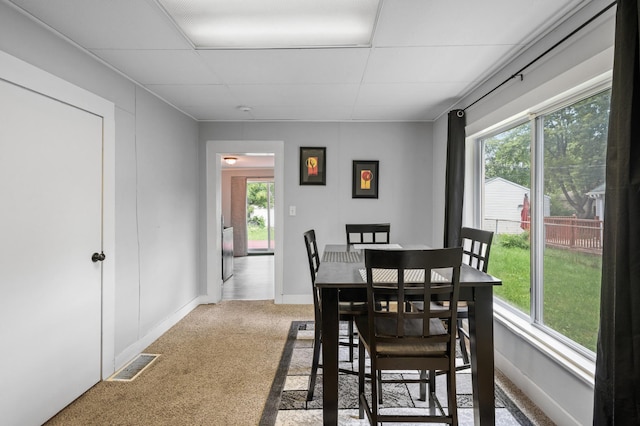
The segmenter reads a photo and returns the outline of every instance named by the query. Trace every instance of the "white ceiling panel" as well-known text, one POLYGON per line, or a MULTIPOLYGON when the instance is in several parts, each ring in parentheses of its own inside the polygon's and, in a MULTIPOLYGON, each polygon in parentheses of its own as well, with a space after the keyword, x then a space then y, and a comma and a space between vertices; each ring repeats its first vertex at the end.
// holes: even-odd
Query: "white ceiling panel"
POLYGON ((151 84, 146 86, 150 90, 166 100, 170 99, 172 104, 179 107, 190 106, 219 106, 234 107, 240 105, 239 101, 232 92, 227 85, 193 85, 189 84, 185 85, 163 85, 151 84))
POLYGON ((428 106, 426 99, 442 99, 452 94, 456 98, 465 88, 465 83, 385 83, 383 84, 363 84, 360 89, 356 106, 369 105, 373 106, 392 105, 404 105, 417 107, 421 105, 428 106))
POLYGON ((360 83, 370 49, 359 48, 343 49, 276 49, 254 50, 202 50, 198 51, 205 61, 226 84, 266 84, 337 83, 360 83))
MULTIPOLYGON (((176 25, 184 11, 192 11, 187 19, 198 20, 201 2, 223 6, 225 16, 258 17, 251 25, 256 28, 269 27, 264 15, 252 13, 252 8, 265 6, 261 0, 180 0, 172 18, 160 4, 160 0, 5 0, 99 58, 197 120, 284 120, 329 121, 336 120, 431 121, 443 114, 457 101, 511 60, 536 38, 551 31, 585 4, 608 4, 607 0, 382 0, 371 46, 348 47, 292 48, 273 46, 252 49, 236 47, 197 49, 176 25), (241 111, 240 106, 250 107, 249 111, 241 111)), ((314 8, 329 8, 315 0, 297 1, 296 6, 307 4, 308 9, 294 20, 298 27, 309 29, 318 18, 314 8), (301 22, 306 14, 311 21, 301 22)), ((343 11, 330 20, 334 23, 346 17, 343 11)), ((326 32, 333 31, 337 25, 326 25, 326 32)))
POLYGON ((379 19, 374 40, 374 46, 432 46, 477 45, 523 44, 529 41, 543 29, 563 18, 571 10, 580 5, 589 2, 585 0, 496 0, 487 1, 467 0, 443 1, 404 0, 402 1, 386 1, 379 19))
POLYGON ((110 50, 92 50, 92 52, 122 72, 128 75, 141 84, 217 84, 222 81, 204 64, 195 52, 188 50, 110 50))
POLYGON ((96 48, 101 49, 191 49, 191 44, 180 32, 169 17, 151 1, 141 0, 11 0, 11 2, 22 8, 76 43, 88 49, 96 48))
POLYGON ((430 82, 434 83, 449 82, 471 82, 479 80, 482 76, 481 70, 485 71, 504 61, 508 53, 514 47, 507 45, 497 46, 459 46, 376 48, 372 52, 364 78, 364 83, 421 83, 430 82))
POLYGON ((358 94, 359 85, 353 84, 323 84, 321 85, 230 85, 230 89, 243 105, 260 106, 340 106, 351 106, 355 101, 358 94))
POLYGON ((263 107, 257 107, 250 112, 257 120, 287 120, 310 121, 338 121, 351 120, 352 107, 339 107, 333 106, 329 107, 299 106, 272 106, 267 108, 263 107))
POLYGON ((249 112, 244 112, 232 107, 216 105, 203 105, 199 106, 186 106, 180 107, 180 110, 188 114, 197 120, 205 121, 212 120, 210 117, 216 117, 214 121, 236 121, 253 120, 256 118, 249 112))

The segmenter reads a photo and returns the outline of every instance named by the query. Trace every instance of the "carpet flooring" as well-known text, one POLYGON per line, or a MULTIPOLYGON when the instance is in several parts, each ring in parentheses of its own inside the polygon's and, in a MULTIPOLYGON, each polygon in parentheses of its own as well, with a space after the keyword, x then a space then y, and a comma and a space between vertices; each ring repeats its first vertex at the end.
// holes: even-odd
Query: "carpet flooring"
MULTIPOLYGON (((306 397, 313 350, 314 322, 294 321, 291 326, 289 337, 284 349, 278 371, 272 385, 270 397, 262 416, 260 424, 281 426, 292 425, 322 425, 322 370, 318 369, 318 376, 313 401, 307 402, 306 397)), ((389 410, 422 411, 429 404, 418 399, 419 389, 417 384, 385 384, 383 389, 384 409, 389 410)), ((357 375, 339 374, 339 425, 366 425, 369 421, 358 419, 357 375)), ((522 411, 505 393, 500 386, 496 384, 496 425, 534 425, 522 411)), ((459 420, 459 425, 473 425, 473 405, 470 369, 457 372, 457 400, 459 420)), ((340 347, 340 368, 357 369, 357 358, 352 364, 348 360, 348 348, 340 347)), ((446 406, 446 387, 443 375, 437 378, 437 398, 446 406)), ((418 373, 413 371, 394 373, 417 377, 418 373)))

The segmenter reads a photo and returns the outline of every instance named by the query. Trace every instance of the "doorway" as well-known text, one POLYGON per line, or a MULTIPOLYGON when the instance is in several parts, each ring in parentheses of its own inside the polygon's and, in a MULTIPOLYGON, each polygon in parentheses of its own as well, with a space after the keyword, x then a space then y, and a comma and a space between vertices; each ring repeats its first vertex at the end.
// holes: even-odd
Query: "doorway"
MULTIPOLYGON (((282 252, 283 242, 282 232, 276 231, 283 228, 284 223, 282 197, 275 197, 276 193, 282 194, 284 174, 283 160, 284 156, 284 143, 280 141, 244 141, 233 140, 229 141, 208 141, 206 146, 207 200, 207 277, 207 296, 208 303, 215 303, 222 300, 223 293, 221 266, 220 261, 222 254, 219 242, 222 238, 223 228, 229 214, 223 211, 223 199, 228 198, 227 178, 223 174, 224 165, 223 157, 232 154, 237 157, 236 168, 242 165, 242 160, 251 153, 269 153, 273 160, 272 166, 273 186, 272 195, 273 213, 270 219, 273 223, 273 231, 269 237, 273 256, 257 256, 271 258, 273 263, 272 272, 272 278, 273 298, 275 303, 283 303, 283 256, 282 252)), ((265 176, 265 174, 254 173, 253 177, 265 176)), ((245 256, 250 259, 256 256, 245 256)))

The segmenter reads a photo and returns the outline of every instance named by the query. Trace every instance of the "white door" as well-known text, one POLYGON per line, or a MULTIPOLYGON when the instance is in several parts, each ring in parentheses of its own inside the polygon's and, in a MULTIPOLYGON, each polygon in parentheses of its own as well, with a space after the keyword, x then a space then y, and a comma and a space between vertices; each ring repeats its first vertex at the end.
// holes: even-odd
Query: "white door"
POLYGON ((40 425, 101 379, 101 262, 91 262, 92 253, 101 251, 102 173, 102 119, 85 111, 0 80, 0 348, 0 425, 40 425))

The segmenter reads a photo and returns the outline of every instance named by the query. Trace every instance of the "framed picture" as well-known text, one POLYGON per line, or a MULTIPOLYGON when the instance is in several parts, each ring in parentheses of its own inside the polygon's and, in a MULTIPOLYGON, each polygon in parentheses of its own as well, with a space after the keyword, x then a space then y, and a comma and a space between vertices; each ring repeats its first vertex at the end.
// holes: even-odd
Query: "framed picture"
POLYGON ((352 190, 352 198, 378 198, 379 168, 379 161, 371 161, 353 160, 353 167, 352 190))
POLYGON ((300 147, 300 185, 326 185, 326 147, 300 147))

